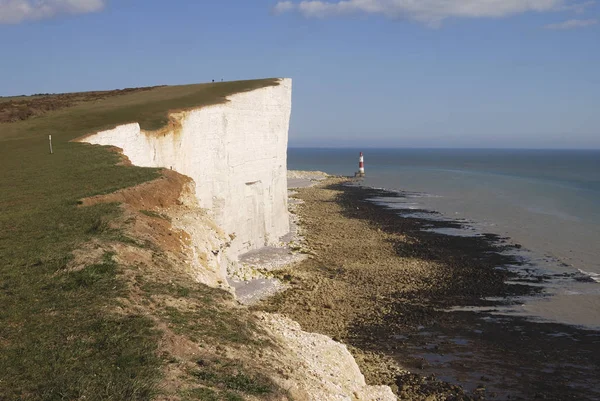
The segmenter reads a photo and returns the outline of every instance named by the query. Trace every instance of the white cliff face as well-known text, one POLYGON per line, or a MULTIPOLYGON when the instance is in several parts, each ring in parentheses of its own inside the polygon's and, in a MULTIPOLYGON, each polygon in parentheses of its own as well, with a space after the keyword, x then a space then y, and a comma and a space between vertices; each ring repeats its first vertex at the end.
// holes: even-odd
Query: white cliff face
POLYGON ((287 178, 286 174, 288 129, 291 110, 291 79, 281 79, 280 84, 230 96, 227 103, 203 107, 195 110, 171 114, 179 122, 175 126, 155 132, 143 132, 137 122, 87 136, 80 141, 93 144, 117 146, 137 166, 170 168, 193 179, 196 184, 196 195, 200 206, 210 210, 215 221, 228 234, 232 234, 230 254, 236 255, 245 251, 276 243, 289 229, 287 206, 287 178))

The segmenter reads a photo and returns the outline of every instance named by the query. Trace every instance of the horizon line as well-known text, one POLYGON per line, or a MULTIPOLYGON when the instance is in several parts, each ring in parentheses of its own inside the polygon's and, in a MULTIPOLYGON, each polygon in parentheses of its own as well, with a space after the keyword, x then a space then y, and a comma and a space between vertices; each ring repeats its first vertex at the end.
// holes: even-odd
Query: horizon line
POLYGON ((400 146, 362 146, 364 147, 356 146, 320 146, 288 145, 288 149, 337 149, 342 150, 346 149, 350 150, 363 149, 374 149, 378 150, 385 149, 423 150, 534 150, 547 151, 551 150, 558 151, 562 150, 564 151, 568 150, 577 151, 600 151, 600 147, 584 148, 574 147, 554 148, 532 147, 428 147, 418 146, 414 147, 408 146, 404 147, 400 146))

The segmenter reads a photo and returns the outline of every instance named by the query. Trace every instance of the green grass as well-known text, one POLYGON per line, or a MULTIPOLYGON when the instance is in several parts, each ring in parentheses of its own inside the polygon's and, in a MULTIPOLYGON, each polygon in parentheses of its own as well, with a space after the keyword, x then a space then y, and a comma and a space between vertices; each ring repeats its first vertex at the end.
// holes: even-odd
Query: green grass
POLYGON ((155 357, 158 335, 149 320, 141 316, 115 316, 109 313, 116 304, 116 297, 127 295, 117 273, 125 266, 117 266, 109 254, 101 264, 89 266, 78 272, 65 272, 72 250, 95 237, 127 242, 127 238, 107 228, 110 221, 119 215, 118 205, 106 204, 78 208, 80 198, 108 193, 156 178, 159 170, 116 165, 119 156, 100 147, 68 142, 79 136, 127 122, 138 121, 145 129, 155 129, 167 122, 167 111, 222 102, 230 94, 276 84, 274 79, 160 88, 82 104, 16 123, 0 124, 0 285, 0 399, 62 400, 67 399, 108 400, 139 400, 152 398, 159 376, 160 361, 155 357), (48 154, 47 137, 53 135, 54 155, 48 154))
MULTIPOLYGON (((206 352, 200 360, 190 360, 195 363, 195 368, 190 370, 186 385, 181 387, 180 396, 185 400, 213 400, 236 401, 243 400, 245 396, 257 396, 268 400, 270 395, 281 395, 281 391, 270 379, 258 372, 256 364, 249 353, 246 360, 232 360, 225 357, 227 349, 248 350, 249 348, 254 350, 273 345, 255 323, 255 318, 248 310, 234 307, 231 294, 225 291, 174 277, 170 277, 168 282, 149 280, 142 276, 137 276, 138 286, 143 290, 148 298, 153 297, 161 299, 175 298, 187 301, 184 310, 170 306, 161 306, 162 321, 166 322, 174 333, 186 337, 199 345, 206 352)), ((176 358, 169 363, 180 363, 176 358)))
MULTIPOLYGON (((38 281, 26 275, 19 277, 18 272, 9 277, 4 276, 1 297, 3 307, 0 313, 0 319, 3 323, 0 332, 4 341, 0 358, 0 394, 7 399, 32 399, 55 400, 63 399, 112 400, 122 399, 143 400, 151 398, 158 377, 160 364, 155 354, 158 335, 149 319, 139 316, 117 316, 105 313, 106 301, 124 293, 123 285, 117 279, 118 267, 110 254, 105 254, 102 263, 90 265, 79 271, 61 272, 52 280, 45 278, 43 271, 38 281), (27 284, 21 281, 27 278, 31 279, 27 284)), ((45 268, 47 264, 39 263, 27 269, 45 268)), ((55 271, 60 264, 49 269, 55 271)))
MULTIPOLYGON (((270 380, 258 374, 248 374, 240 364, 234 361, 228 360, 224 361, 218 359, 211 361, 198 361, 198 368, 191 372, 193 376, 197 379, 198 384, 211 387, 214 399, 237 399, 244 399, 239 395, 264 396, 273 393, 274 388, 270 380)), ((202 392, 207 393, 207 387, 204 387, 192 390, 192 392, 202 392)))
MULTIPOLYGON (((131 122, 139 122, 143 129, 154 130, 162 127, 168 122, 168 110, 180 110, 226 102, 226 96, 278 84, 277 79, 262 79, 264 80, 241 81, 194 85, 157 87, 149 91, 139 92, 80 104, 17 123, 2 124, 0 132, 0 140, 13 139, 38 138, 46 145, 48 135, 52 135, 58 141, 63 142, 96 131, 131 122)), ((43 146, 42 153, 47 150, 47 146, 43 146)))
POLYGON ((223 290, 213 288, 191 282, 185 282, 181 280, 171 279, 171 283, 164 283, 153 281, 149 282, 145 281, 140 286, 148 296, 163 295, 175 298, 183 298, 199 306, 190 310, 183 311, 176 308, 167 306, 162 311, 163 320, 169 323, 176 334, 184 335, 197 342, 217 344, 225 346, 229 345, 238 346, 255 346, 260 347, 265 345, 265 341, 261 339, 259 329, 250 316, 245 316, 247 312, 225 305, 232 299, 231 294, 223 290))

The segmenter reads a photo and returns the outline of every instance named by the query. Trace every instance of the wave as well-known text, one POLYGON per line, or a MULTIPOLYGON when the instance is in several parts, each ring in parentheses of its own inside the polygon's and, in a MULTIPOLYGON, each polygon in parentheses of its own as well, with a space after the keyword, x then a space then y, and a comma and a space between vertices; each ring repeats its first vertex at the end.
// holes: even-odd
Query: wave
POLYGON ((579 272, 584 275, 590 278, 596 282, 600 283, 600 273, 588 272, 581 269, 578 269, 579 272))

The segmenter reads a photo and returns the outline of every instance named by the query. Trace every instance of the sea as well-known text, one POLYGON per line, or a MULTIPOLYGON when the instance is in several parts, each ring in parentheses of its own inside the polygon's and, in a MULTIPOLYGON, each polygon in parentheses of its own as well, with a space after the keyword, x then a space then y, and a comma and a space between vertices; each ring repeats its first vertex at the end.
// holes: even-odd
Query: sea
POLYGON ((444 235, 478 235, 490 233, 509 238, 512 243, 522 245, 518 255, 524 263, 513 267, 516 271, 535 270, 542 274, 548 274, 556 278, 543 284, 543 297, 526 297, 495 311, 499 314, 526 316, 534 320, 558 322, 595 330, 600 329, 600 150, 523 150, 501 149, 359 149, 289 148, 288 153, 288 170, 318 170, 336 175, 353 176, 358 169, 359 151, 364 153, 366 176, 361 185, 401 192, 406 196, 401 202, 384 198, 371 200, 384 206, 404 210, 425 210, 439 212, 438 218, 461 221, 463 229, 443 232, 444 235))

